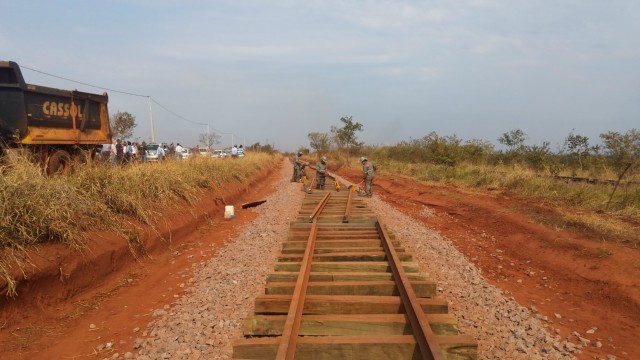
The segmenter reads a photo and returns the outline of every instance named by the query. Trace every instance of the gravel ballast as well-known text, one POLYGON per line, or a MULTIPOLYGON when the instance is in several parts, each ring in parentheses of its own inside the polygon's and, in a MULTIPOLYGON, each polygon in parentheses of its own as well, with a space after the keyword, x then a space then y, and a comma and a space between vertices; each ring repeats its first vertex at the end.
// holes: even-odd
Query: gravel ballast
MULTIPOLYGON (((267 272, 272 271, 280 250, 280 243, 286 239, 290 223, 298 212, 304 195, 299 184, 290 182, 291 171, 289 166, 284 166, 274 193, 267 197, 266 203, 254 209, 259 214, 256 219, 241 229, 239 236, 220 249, 215 257, 206 261, 192 263, 192 274, 186 274, 187 290, 176 302, 152 311, 153 320, 136 340, 133 349, 120 349, 120 355, 114 358, 161 359, 231 359, 233 340, 242 337, 242 323, 245 317, 252 314, 255 298, 264 293, 267 272)), ((450 303, 450 312, 458 317, 460 333, 473 335, 479 342, 479 359, 570 359, 582 346, 579 339, 561 339, 546 332, 544 319, 538 319, 532 311, 516 303, 513 298, 488 283, 477 268, 444 237, 396 210, 378 197, 365 200, 420 264, 422 271, 428 273, 438 284, 439 295, 450 303)))
MULTIPOLYGON (((549 334, 541 321, 532 316, 531 311, 515 302, 512 297, 491 285, 483 278, 479 270, 443 236, 429 229, 408 216, 401 213, 379 198, 375 197, 368 200, 368 204, 387 227, 401 241, 407 252, 413 254, 415 261, 419 262, 422 271, 427 273, 437 282, 439 295, 449 302, 450 312, 457 316, 460 333, 474 336, 478 341, 478 354, 480 359, 573 359, 570 349, 580 351, 576 346, 558 336, 554 337, 549 334)), ((425 216, 431 216, 427 211, 425 216)))

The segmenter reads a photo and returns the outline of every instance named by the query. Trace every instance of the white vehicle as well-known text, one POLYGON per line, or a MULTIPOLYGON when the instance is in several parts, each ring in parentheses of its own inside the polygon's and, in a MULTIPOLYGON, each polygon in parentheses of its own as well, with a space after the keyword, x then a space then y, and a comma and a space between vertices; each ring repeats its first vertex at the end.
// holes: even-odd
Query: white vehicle
POLYGON ((226 154, 224 150, 213 150, 212 155, 212 157, 217 158, 223 158, 227 156, 227 152, 226 154))
POLYGON ((189 148, 183 148, 183 150, 181 154, 181 158, 184 160, 189 158, 193 156, 194 155, 191 149, 189 148))
POLYGON ((208 148, 199 148, 198 152, 199 151, 198 155, 207 156, 211 156, 211 154, 208 148))
POLYGON ((160 146, 159 144, 147 144, 145 151, 146 153, 146 161, 153 162, 161 162, 164 158, 164 151, 157 151, 160 146))

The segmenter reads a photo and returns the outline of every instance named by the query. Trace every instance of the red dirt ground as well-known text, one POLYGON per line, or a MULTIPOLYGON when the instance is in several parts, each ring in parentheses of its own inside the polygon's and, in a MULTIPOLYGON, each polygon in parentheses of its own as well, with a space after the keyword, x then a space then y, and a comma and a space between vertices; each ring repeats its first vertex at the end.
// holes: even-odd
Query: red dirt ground
MULTIPOLYGON (((640 251, 608 242, 605 247, 614 254, 602 258, 602 244, 594 235, 573 229, 557 227, 559 216, 554 209, 535 202, 503 194, 472 193, 452 186, 433 185, 398 176, 378 176, 374 182, 374 193, 401 211, 452 240, 458 249, 466 255, 493 285, 511 293, 519 304, 529 307, 533 305, 542 316, 547 316, 563 337, 576 331, 593 342, 578 357, 582 359, 593 359, 595 355, 605 358, 608 353, 620 359, 640 359, 640 251), (586 331, 597 326, 596 334, 588 335, 586 331), (603 346, 598 350, 594 345, 599 338, 603 346)), ((342 171, 338 174, 355 182, 360 182, 361 171, 342 171)))
MULTIPOLYGON (((535 203, 500 194, 469 193, 451 186, 435 186, 400 177, 380 176, 375 179, 375 192, 398 209, 446 236, 475 264, 494 285, 511 293, 519 303, 525 306, 533 305, 558 328, 563 336, 575 331, 593 340, 601 339, 603 346, 600 350, 591 346, 579 356, 582 360, 614 353, 620 359, 640 358, 640 342, 636 340, 640 323, 640 256, 638 251, 608 243, 607 247, 614 255, 599 258, 601 244, 588 233, 544 225, 557 223, 554 210, 535 203), (585 335, 586 330, 598 327, 594 335, 585 335), (563 315, 558 320, 554 313, 563 315)), ((147 229, 146 243, 150 254, 134 260, 120 240, 100 233, 82 258, 61 247, 44 247, 37 253, 44 254, 40 273, 32 275, 19 289, 20 297, 10 300, 0 297, 0 359, 76 359, 94 356, 95 346, 111 341, 121 354, 130 349, 134 339, 141 336, 150 318, 150 311, 172 302, 190 277, 192 263, 210 258, 225 241, 233 238, 239 225, 251 221, 255 216, 254 211, 236 209, 237 219, 222 222, 223 202, 218 194, 205 194, 202 201, 192 208, 180 203, 169 215, 170 221, 159 231, 166 240, 162 242, 147 229)), ((227 203, 235 204, 262 199, 272 191, 278 172, 271 172, 267 180, 244 188, 237 187, 224 193, 227 203)), ((360 175, 356 170, 340 174, 357 180, 360 175)))

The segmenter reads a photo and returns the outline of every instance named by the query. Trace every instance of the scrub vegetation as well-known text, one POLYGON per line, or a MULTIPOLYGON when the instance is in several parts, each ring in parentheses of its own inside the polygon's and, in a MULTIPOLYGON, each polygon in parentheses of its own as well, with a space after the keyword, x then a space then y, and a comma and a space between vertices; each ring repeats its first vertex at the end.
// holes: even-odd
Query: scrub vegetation
POLYGON ((277 155, 252 153, 241 160, 195 157, 185 161, 166 161, 160 164, 134 164, 120 167, 109 164, 93 164, 77 168, 71 176, 47 177, 39 167, 25 157, 17 155, 6 156, 0 168, 0 255, 0 276, 8 285, 6 294, 13 295, 15 288, 9 273, 17 265, 21 270, 28 261, 25 250, 32 246, 45 243, 62 243, 72 248, 81 250, 86 242, 88 232, 94 230, 104 230, 116 232, 131 245, 131 233, 135 221, 153 226, 160 221, 163 209, 174 205, 179 198, 189 203, 194 202, 204 189, 217 191, 226 185, 244 182, 264 169, 280 162, 277 155))
POLYGON ((548 142, 537 145, 526 145, 527 135, 519 128, 504 133, 496 140, 504 147, 500 151, 489 141, 476 139, 464 140, 455 136, 441 136, 434 132, 420 138, 385 146, 370 146, 358 141, 356 132, 363 131, 363 125, 346 116, 340 119, 342 126, 331 126, 329 133, 315 132, 308 134, 310 150, 303 147, 298 150, 307 153, 314 151, 317 157, 329 155, 331 168, 361 168, 358 157, 363 155, 374 161, 382 174, 408 176, 419 180, 443 184, 447 183, 475 191, 498 191, 552 205, 563 215, 558 226, 572 226, 596 232, 605 241, 616 241, 636 247, 640 247, 640 235, 637 230, 640 213, 640 131, 632 129, 624 133, 610 131, 599 135, 599 144, 593 144, 589 138, 571 131, 567 136, 561 148, 554 151, 548 142))
POLYGON ((570 133, 562 149, 553 152, 548 143, 530 146, 524 145, 525 134, 519 130, 506 133, 498 140, 507 147, 507 151, 498 151, 489 142, 478 140, 464 141, 454 136, 442 136, 432 133, 420 139, 402 142, 392 146, 362 147, 360 151, 376 162, 384 174, 397 174, 435 183, 449 183, 469 189, 484 191, 501 191, 524 198, 534 199, 552 205, 563 214, 564 224, 588 229, 601 234, 603 239, 612 239, 636 247, 640 246, 640 237, 637 233, 637 220, 640 216, 640 132, 634 129, 624 133, 610 132, 599 135, 603 145, 589 146, 588 138, 570 133))

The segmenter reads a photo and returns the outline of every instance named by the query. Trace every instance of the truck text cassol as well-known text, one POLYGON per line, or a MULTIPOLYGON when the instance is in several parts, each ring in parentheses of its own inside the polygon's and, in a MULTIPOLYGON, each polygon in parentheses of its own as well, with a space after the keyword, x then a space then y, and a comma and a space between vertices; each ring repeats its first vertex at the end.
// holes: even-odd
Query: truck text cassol
POLYGON ((81 119, 82 117, 81 105, 72 104, 59 102, 59 103, 49 101, 43 102, 43 114, 51 116, 60 116, 64 117, 73 116, 77 113, 81 119))

